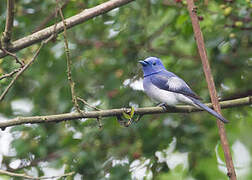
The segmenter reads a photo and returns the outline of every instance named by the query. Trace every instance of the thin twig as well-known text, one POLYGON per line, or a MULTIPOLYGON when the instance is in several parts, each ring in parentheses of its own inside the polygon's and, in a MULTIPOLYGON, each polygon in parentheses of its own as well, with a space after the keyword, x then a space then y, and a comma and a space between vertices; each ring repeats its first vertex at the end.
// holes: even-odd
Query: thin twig
POLYGON ((99 129, 102 129, 102 125, 101 120, 102 119, 100 115, 98 118, 97 116, 97 121, 99 129))
MULTIPOLYGON (((61 122, 64 121, 77 119, 82 118, 90 118, 107 117, 111 117, 122 116, 124 111, 131 111, 131 109, 130 108, 126 109, 124 108, 120 108, 122 109, 113 109, 97 111, 91 111, 85 112, 81 114, 77 112, 78 113, 69 113, 53 115, 43 116, 20 117, 16 117, 16 118, 5 121, 0 122, 0 128, 3 130, 7 127, 30 123, 32 124, 37 123, 61 122)), ((156 107, 136 108, 133 114, 138 115, 156 114, 163 113, 189 113, 193 112, 202 111, 202 109, 200 109, 190 106, 175 106, 177 107, 165 109, 161 107, 156 107)), ((248 105, 252 104, 252 98, 251 96, 249 97, 243 98, 226 101, 220 102, 221 107, 224 108, 228 108, 241 106, 248 105)), ((207 105, 212 108, 212 105, 208 103, 207 105)))
POLYGON ((99 111, 102 110, 98 108, 89 104, 88 102, 83 99, 79 97, 77 97, 77 100, 81 101, 82 103, 95 110, 99 111))
POLYGON ((5 49, 8 48, 8 47, 10 43, 12 30, 13 26, 14 16, 14 8, 15 0, 7 0, 7 13, 6 20, 5 31, 3 33, 2 42, 0 44, 0 49, 5 53, 15 58, 16 62, 20 64, 22 68, 24 66, 24 62, 18 59, 18 57, 14 54, 5 49))
POLYGON ((63 15, 61 8, 58 2, 58 0, 56 0, 59 13, 61 17, 62 21, 64 25, 64 33, 63 31, 64 41, 65 49, 67 65, 67 76, 69 83, 71 91, 71 95, 73 104, 76 109, 79 113, 83 113, 82 112, 79 107, 75 93, 75 88, 74 90, 75 85, 74 81, 72 79, 72 75, 71 70, 72 62, 70 58, 70 53, 68 45, 67 31, 67 27, 66 22, 63 15))
POLYGON ((69 176, 71 176, 76 173, 74 172, 72 172, 61 175, 56 176, 44 177, 33 177, 23 173, 22 174, 20 173, 16 173, 3 170, 0 169, 0 174, 9 175, 7 176, 15 177, 19 177, 29 179, 39 180, 42 179, 48 179, 59 178, 69 176))
MULTIPOLYGON (((50 40, 55 39, 55 38, 57 35, 56 29, 57 23, 56 24, 55 22, 53 30, 54 28, 54 30, 52 34, 46 39, 42 41, 40 46, 33 57, 27 64, 23 65, 20 66, 22 66, 10 83, 3 92, 0 96, 0 102, 2 101, 10 89, 21 74, 34 62, 40 51, 40 49, 45 45, 43 44, 47 44, 50 40)), ((17 58, 16 60, 18 60, 17 56, 15 55, 13 56, 17 58)), ((1 43, 0 46, 1 48, 1 43)), ((10 54, 12 54, 11 52, 10 54)))
POLYGON ((3 92, 0 97, 0 102, 2 101, 10 89, 21 74, 34 62, 38 55, 40 51, 44 44, 45 44, 51 40, 54 36, 52 34, 52 36, 47 39, 48 40, 42 41, 40 46, 31 60, 23 67, 22 68, 16 75, 12 80, 10 83, 3 92))
MULTIPOLYGON (((197 12, 197 8, 194 4, 193 0, 187 0, 187 4, 189 13, 191 18, 195 37, 197 43, 198 49, 202 62, 203 67, 211 98, 214 108, 214 110, 221 114, 221 112, 220 105, 218 101, 217 94, 210 67, 207 56, 203 37, 198 20, 197 12)), ((229 146, 226 134, 224 125, 221 121, 217 120, 217 124, 219 131, 220 138, 222 146, 224 153, 227 168, 228 174, 227 172, 228 177, 232 180, 236 180, 236 175, 229 146)))
MULTIPOLYGON (((36 28, 34 28, 36 29, 31 32, 34 33, 41 30, 42 28, 46 28, 45 27, 48 23, 49 22, 55 17, 58 15, 56 15, 58 11, 55 11, 53 12, 44 19, 40 25, 36 28)), ((64 4, 61 6, 61 9, 64 9, 66 7, 70 0, 65 0, 64 4)))
MULTIPOLYGON (((133 0, 112 0, 105 2, 92 8, 86 9, 81 12, 80 13, 66 19, 65 20, 67 27, 67 29, 84 22, 97 16, 104 14, 109 11, 124 5, 130 2, 135 1, 133 0)), ((54 25, 51 26, 43 29, 37 32, 20 39, 16 41, 12 42, 12 46, 7 49, 11 52, 14 52, 22 49, 32 45, 41 41, 49 37, 54 33, 53 28, 54 30, 54 25)), ((63 31, 64 30, 64 26, 63 22, 60 22, 56 29, 56 32, 59 33, 63 31)), ((0 58, 5 57, 7 54, 1 51, 0 52, 0 58)))
POLYGON ((3 74, 4 75, 0 76, 0 80, 4 79, 5 78, 12 77, 15 73, 19 72, 22 68, 17 68, 19 69, 16 69, 9 73, 3 74))
POLYGON ((8 51, 3 47, 2 48, 2 43, 0 43, 0 49, 5 53, 13 57, 14 59, 15 57, 16 63, 17 63, 21 65, 22 68, 24 66, 24 62, 21 60, 19 60, 17 56, 15 56, 17 55, 8 51))
POLYGON ((6 46, 7 48, 10 43, 12 30, 13 26, 14 14, 14 6, 15 0, 7 0, 7 13, 6 17, 5 32, 4 30, 2 40, 4 48, 5 48, 6 46))

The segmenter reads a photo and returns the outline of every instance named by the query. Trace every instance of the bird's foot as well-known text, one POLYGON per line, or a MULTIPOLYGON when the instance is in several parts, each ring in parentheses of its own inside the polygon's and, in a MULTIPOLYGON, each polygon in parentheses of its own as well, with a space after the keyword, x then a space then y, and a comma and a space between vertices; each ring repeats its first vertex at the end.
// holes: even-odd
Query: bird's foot
POLYGON ((167 105, 164 103, 160 103, 155 106, 161 107, 167 105))
POLYGON ((161 103, 157 105, 159 106, 157 107, 162 107, 165 112, 167 110, 173 108, 173 106, 170 106, 165 103, 161 103))

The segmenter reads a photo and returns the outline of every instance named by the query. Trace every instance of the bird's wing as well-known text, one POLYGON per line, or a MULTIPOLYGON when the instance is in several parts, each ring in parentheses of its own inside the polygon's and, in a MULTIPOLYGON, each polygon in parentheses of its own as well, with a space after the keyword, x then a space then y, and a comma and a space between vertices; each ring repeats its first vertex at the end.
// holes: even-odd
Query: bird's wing
POLYGON ((196 99, 201 99, 197 94, 193 92, 187 84, 180 78, 173 74, 171 76, 161 73, 157 73, 159 74, 153 74, 150 78, 152 83, 159 88, 165 90, 178 93, 195 98, 196 99))

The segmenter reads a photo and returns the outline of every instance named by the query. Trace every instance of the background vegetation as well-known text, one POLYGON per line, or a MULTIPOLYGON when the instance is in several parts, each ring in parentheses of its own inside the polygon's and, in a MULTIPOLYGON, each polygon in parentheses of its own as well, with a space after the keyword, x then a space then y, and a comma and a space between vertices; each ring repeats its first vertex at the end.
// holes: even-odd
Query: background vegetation
MULTIPOLYGON (((0 141, 10 149, 0 151, 1 168, 10 171, 38 176, 48 175, 49 169, 61 169, 61 174, 74 171, 75 175, 67 178, 83 179, 153 179, 222 179, 226 177, 224 168, 223 155, 220 145, 215 119, 207 113, 181 114, 146 115, 137 123, 127 128, 121 126, 115 118, 102 119, 103 127, 99 129, 97 123, 88 119, 84 119, 60 123, 24 125, 8 128, 4 132, 0 132, 0 141)), ((150 56, 156 56, 162 59, 167 68, 184 79, 206 102, 210 101, 207 87, 194 38, 190 18, 184 1, 178 0, 138 0, 94 18, 67 31, 72 65, 72 75, 76 85, 76 94, 84 99, 89 103, 102 109, 108 109, 126 107, 143 107, 155 105, 140 89, 142 73, 137 61, 150 56)), ((252 83, 252 32, 251 14, 252 2, 244 0, 206 1, 196 1, 201 28, 203 33, 218 94, 221 99, 231 99, 251 95, 252 83)), ((63 33, 61 32, 56 40, 44 46, 34 64, 20 77, 6 97, 0 104, 0 115, 2 122, 20 115, 27 116, 59 114, 73 111, 70 88, 67 80, 63 33)), ((250 138, 252 130, 252 115, 251 106, 223 110, 223 114, 230 122, 226 127, 229 141, 233 151, 233 157, 238 176, 242 179, 252 179, 251 159, 252 147, 252 142, 250 138)), ((12 39, 18 39, 34 32, 50 14, 55 12, 56 3, 52 1, 26 0, 17 0, 15 4, 15 19, 12 39)), ((70 17, 87 8, 93 7, 103 2, 102 0, 74 0, 68 1, 63 9, 64 17, 70 17)), ((12 57, 0 58, 0 74, 8 73, 19 66, 12 57)), ((34 45, 17 52, 17 56, 27 62, 33 55, 39 45, 34 45)), ((0 32, 4 31, 6 12, 6 2, 2 2, 0 8, 0 32)), ((9 84, 10 79, 2 79, 0 83, 1 92, 9 84)), ((51 18, 45 26, 55 24, 55 18, 51 18)), ((4 175, 0 175, 1 179, 9 179, 4 175)), ((59 173, 50 171, 52 175, 59 173)), ((80 106, 86 110, 90 108, 80 106)))

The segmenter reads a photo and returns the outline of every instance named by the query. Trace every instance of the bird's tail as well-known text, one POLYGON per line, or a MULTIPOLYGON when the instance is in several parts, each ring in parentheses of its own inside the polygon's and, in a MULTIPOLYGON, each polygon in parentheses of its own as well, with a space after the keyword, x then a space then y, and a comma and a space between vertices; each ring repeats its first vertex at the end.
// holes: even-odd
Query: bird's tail
POLYGON ((230 122, 226 119, 221 115, 215 111, 199 101, 199 100, 192 98, 189 97, 195 104, 208 112, 214 116, 222 121, 222 122, 226 123, 230 122))

